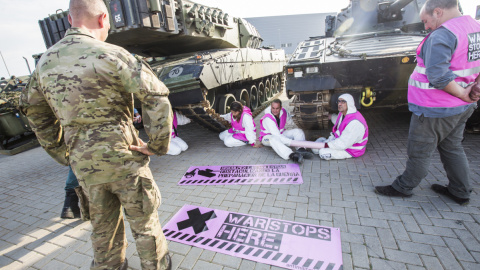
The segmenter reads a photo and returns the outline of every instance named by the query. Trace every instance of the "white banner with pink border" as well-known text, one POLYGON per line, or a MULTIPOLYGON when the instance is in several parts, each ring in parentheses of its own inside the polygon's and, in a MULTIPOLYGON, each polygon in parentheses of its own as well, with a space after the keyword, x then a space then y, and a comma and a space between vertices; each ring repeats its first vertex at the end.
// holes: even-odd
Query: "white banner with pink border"
POLYGON ((258 262, 289 269, 314 270, 338 270, 343 269, 340 230, 336 228, 289 221, 226 211, 190 205, 185 205, 164 227, 164 233, 167 239, 172 241, 258 262))

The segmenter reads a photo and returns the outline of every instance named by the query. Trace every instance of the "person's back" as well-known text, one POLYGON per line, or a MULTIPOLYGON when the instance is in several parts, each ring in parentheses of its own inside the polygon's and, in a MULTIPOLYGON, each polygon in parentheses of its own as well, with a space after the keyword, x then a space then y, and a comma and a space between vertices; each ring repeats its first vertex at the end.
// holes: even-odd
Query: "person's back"
POLYGON ((104 43, 108 35, 110 19, 104 2, 100 0, 71 0, 69 18, 72 28, 66 31, 66 37, 43 54, 32 77, 21 98, 21 108, 27 117, 42 147, 58 162, 65 165, 70 164, 79 181, 80 189, 74 188, 90 206, 83 205, 82 214, 90 217, 92 226, 92 240, 94 259, 90 269, 127 269, 125 229, 123 215, 128 219, 143 269, 172 269, 167 244, 160 225, 157 212, 161 196, 148 165, 150 155, 161 155, 167 152, 170 139, 172 116, 171 106, 168 99, 168 90, 147 65, 120 47, 104 43), (133 94, 140 100, 146 120, 145 129, 151 141, 146 143, 139 139, 133 124, 133 94))
MULTIPOLYGON (((122 166, 126 160, 135 161, 133 166, 144 167, 149 160, 145 157, 129 150, 129 144, 138 145, 138 138, 131 122, 133 117, 133 101, 131 92, 135 92, 139 89, 128 89, 128 82, 134 78, 125 76, 137 73, 139 81, 142 67, 135 64, 135 58, 130 56, 128 52, 121 48, 95 39, 83 30, 79 28, 73 28, 67 33, 66 37, 50 48, 39 61, 34 77, 42 87, 45 98, 54 111, 64 129, 65 141, 71 150, 69 159, 79 178, 91 183, 99 184, 107 181, 114 181, 113 177, 123 179, 125 175, 130 174, 134 168, 122 166), (90 179, 89 174, 84 171, 92 167, 91 159, 97 160, 97 164, 102 170, 95 170, 95 178, 90 179), (102 131, 92 133, 90 129, 98 129, 102 131), (130 69, 123 73, 121 69, 130 69), (42 74, 41 78, 36 74, 42 74)), ((160 89, 167 95, 167 89, 160 89)))

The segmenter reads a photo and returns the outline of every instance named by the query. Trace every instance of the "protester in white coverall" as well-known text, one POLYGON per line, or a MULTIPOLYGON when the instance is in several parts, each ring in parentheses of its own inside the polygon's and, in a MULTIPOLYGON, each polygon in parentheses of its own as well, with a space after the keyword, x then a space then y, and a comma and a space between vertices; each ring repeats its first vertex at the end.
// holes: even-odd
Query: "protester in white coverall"
POLYGON ((235 100, 230 106, 231 113, 225 114, 220 116, 229 122, 232 126, 232 128, 224 131, 219 134, 219 137, 224 143, 227 147, 237 147, 245 145, 249 145, 254 146, 256 141, 256 129, 250 109, 239 102, 235 100))
POLYGON ((182 140, 177 134, 177 126, 180 125, 184 125, 190 123, 191 121, 190 119, 178 112, 174 110, 174 118, 172 128, 172 132, 171 139, 168 152, 167 151, 167 155, 179 155, 182 151, 186 151, 188 148, 188 146, 185 141, 182 140))
POLYGON ((339 114, 332 115, 332 120, 334 127, 332 132, 328 139, 322 137, 316 140, 316 142, 325 143, 325 148, 320 149, 311 149, 315 154, 319 154, 320 158, 327 160, 334 159, 343 159, 361 156, 365 151, 366 144, 368 140, 368 127, 365 120, 361 114, 357 111, 353 97, 349 94, 343 94, 337 99, 339 114))
POLYGON ((289 130, 285 130, 285 125, 294 123, 289 113, 282 107, 282 103, 279 99, 275 99, 265 111, 265 115, 261 118, 260 122, 261 128, 260 139, 263 145, 272 147, 275 152, 281 157, 286 160, 290 159, 298 163, 302 163, 303 158, 312 158, 312 153, 308 152, 305 148, 300 148, 295 152, 288 146, 292 140, 299 141, 305 141, 305 135, 303 131, 297 128, 289 130))

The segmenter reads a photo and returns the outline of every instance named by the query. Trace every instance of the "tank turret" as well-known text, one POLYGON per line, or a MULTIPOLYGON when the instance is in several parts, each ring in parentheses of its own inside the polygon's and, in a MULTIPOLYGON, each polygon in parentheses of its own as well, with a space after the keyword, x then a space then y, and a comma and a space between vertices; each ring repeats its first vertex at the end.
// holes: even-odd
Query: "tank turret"
MULTIPOLYGON (((228 113, 231 102, 238 100, 252 109, 253 115, 258 114, 275 96, 279 95, 283 84, 283 67, 285 63, 285 55, 283 50, 260 48, 262 39, 255 27, 243 19, 230 16, 227 11, 186 0, 104 0, 110 15, 111 28, 106 42, 118 45, 132 53, 146 57, 152 68, 169 89, 172 106, 181 111, 187 116, 206 127, 216 131, 223 131, 229 125, 217 113, 228 113)), ((65 32, 70 26, 67 19, 68 11, 64 12, 60 10, 55 14, 39 21, 47 48, 53 45, 64 36, 65 32)))

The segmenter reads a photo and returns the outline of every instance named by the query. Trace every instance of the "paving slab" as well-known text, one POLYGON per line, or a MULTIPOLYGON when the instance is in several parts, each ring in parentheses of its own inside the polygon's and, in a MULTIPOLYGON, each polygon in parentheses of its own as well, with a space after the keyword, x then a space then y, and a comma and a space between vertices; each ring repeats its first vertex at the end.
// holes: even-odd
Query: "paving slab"
MULTIPOLYGON (((341 232, 344 269, 480 269, 480 135, 466 134, 463 144, 470 163, 472 191, 470 206, 460 206, 430 190, 430 185, 434 183, 446 184, 447 180, 438 152, 434 153, 428 175, 415 190, 411 198, 391 198, 379 196, 373 192, 374 186, 390 184, 394 178, 404 170, 407 158, 406 149, 410 116, 408 112, 385 110, 363 111, 371 132, 366 154, 356 159, 325 161, 316 156, 300 166, 304 180, 303 185, 177 186, 178 182, 190 166, 246 165, 259 164, 283 164, 291 163, 280 158, 269 147, 255 148, 250 147, 226 148, 216 134, 194 123, 178 127, 179 136, 188 143, 190 149, 178 156, 152 156, 150 166, 162 194, 162 204, 158 210, 161 223, 165 224, 184 204, 189 204, 318 225, 339 227, 341 232)), ((64 196, 64 185, 68 170, 51 159, 42 148, 37 147, 13 156, 0 155, 0 269, 88 269, 93 255, 90 238, 91 228, 89 222, 63 220, 59 218, 64 196)), ((275 267, 176 243, 169 242, 174 269, 280 269, 275 267)), ((140 269, 140 263, 131 234, 127 229, 129 269, 140 269)), ((289 109, 287 97, 283 94, 282 99, 289 109)), ((141 138, 148 138, 142 129, 141 138)), ((254 119, 259 124, 260 115, 254 119)), ((325 136, 329 132, 319 132, 325 136)))

